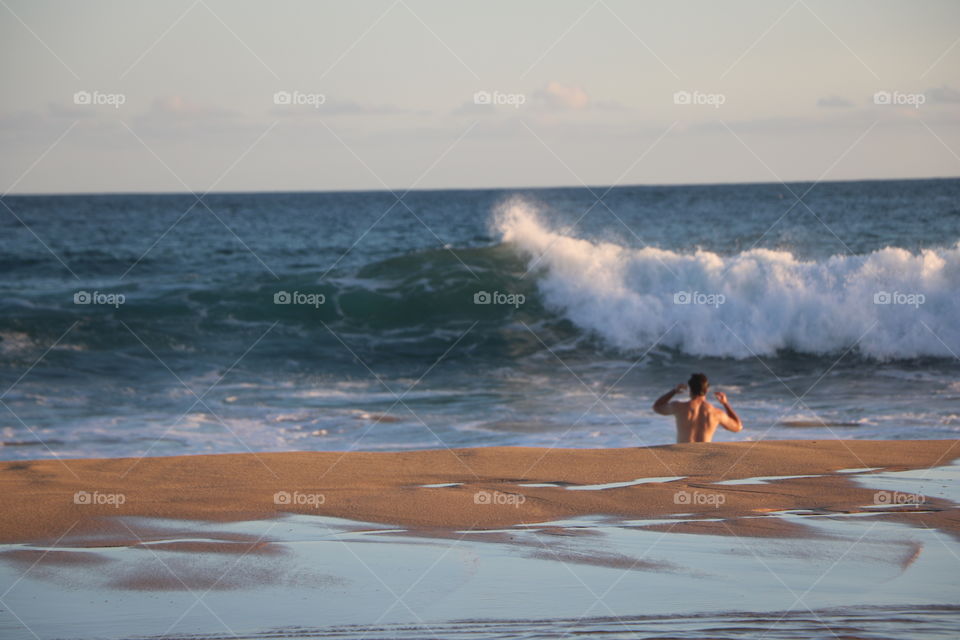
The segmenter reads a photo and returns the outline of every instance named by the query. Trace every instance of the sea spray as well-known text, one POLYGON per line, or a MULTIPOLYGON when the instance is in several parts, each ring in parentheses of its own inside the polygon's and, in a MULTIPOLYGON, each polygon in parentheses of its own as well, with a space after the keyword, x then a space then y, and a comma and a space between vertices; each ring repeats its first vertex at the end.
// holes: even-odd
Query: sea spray
POLYGON ((693 355, 744 358, 787 350, 820 355, 856 350, 863 355, 879 360, 904 359, 926 356, 951 357, 960 352, 960 243, 948 249, 928 249, 915 253, 892 246, 861 255, 838 255, 822 260, 800 260, 789 251, 755 248, 729 256, 702 250, 682 252, 576 238, 575 229, 554 230, 544 223, 535 205, 522 199, 510 199, 499 208, 494 220, 503 240, 527 258, 545 306, 619 350, 645 350, 655 344, 676 348, 693 355))

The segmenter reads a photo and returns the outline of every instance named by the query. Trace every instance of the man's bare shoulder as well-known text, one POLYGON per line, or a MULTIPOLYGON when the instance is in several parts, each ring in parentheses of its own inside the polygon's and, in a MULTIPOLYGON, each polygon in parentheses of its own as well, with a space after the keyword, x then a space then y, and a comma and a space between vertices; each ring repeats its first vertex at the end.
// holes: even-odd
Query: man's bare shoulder
POLYGON ((708 403, 707 403, 709 407, 712 414, 719 416, 726 416, 726 411, 721 407, 708 403))

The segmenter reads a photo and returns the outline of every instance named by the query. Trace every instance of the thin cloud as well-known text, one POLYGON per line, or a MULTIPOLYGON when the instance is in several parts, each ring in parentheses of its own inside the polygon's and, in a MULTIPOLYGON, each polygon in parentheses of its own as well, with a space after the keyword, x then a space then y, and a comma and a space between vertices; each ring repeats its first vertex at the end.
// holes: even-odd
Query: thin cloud
POLYGON ((204 105, 190 101, 178 95, 174 95, 157 98, 152 104, 146 115, 157 119, 165 119, 173 121, 220 119, 232 118, 238 115, 235 111, 216 106, 204 105))
POLYGON ((534 92, 534 97, 539 105, 548 109, 560 111, 571 110, 583 110, 590 106, 590 99, 587 93, 579 86, 565 85, 557 81, 551 81, 545 87, 534 92))
POLYGON ((464 102, 450 113, 457 116, 486 116, 493 115, 497 112, 493 104, 487 103, 479 103, 474 100, 469 100, 464 102))
POLYGON ((960 103, 960 91, 957 90, 947 85, 942 85, 942 86, 929 89, 926 94, 932 103, 949 104, 953 104, 960 103))
POLYGON ((428 112, 409 109, 390 104, 372 105, 366 105, 350 100, 337 100, 324 97, 322 104, 314 105, 307 104, 297 105, 276 105, 268 112, 272 116, 293 118, 319 116, 323 117, 332 116, 384 116, 407 115, 423 115, 428 112))
POLYGON ((824 108, 851 108, 855 106, 854 103, 846 99, 836 95, 829 95, 831 96, 824 97, 817 100, 817 107, 824 108))

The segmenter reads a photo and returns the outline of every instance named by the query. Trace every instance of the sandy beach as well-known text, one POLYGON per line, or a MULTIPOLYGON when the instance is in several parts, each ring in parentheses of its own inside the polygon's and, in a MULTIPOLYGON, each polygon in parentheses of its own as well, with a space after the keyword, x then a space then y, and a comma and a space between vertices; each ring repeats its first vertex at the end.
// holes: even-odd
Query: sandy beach
POLYGON ((942 637, 955 620, 955 550, 960 532, 958 441, 829 441, 719 443, 614 449, 483 448, 376 453, 287 453, 5 462, 0 469, 0 581, 8 586, 0 601, 0 632, 6 637, 163 637, 188 639, 241 635, 253 638, 473 637, 480 631, 540 638, 574 628, 586 633, 702 638, 704 629, 749 631, 771 638, 803 638, 829 629, 846 630, 849 637, 942 637), (37 599, 57 598, 58 611, 41 613, 37 599))
POLYGON ((0 479, 0 542, 53 542, 63 536, 133 543, 152 538, 146 529, 131 537, 129 526, 116 524, 119 516, 226 522, 265 519, 292 513, 332 517, 422 529, 489 529, 582 516, 646 518, 679 514, 710 515, 721 520, 680 527, 685 531, 761 536, 802 535, 802 527, 742 517, 791 510, 831 513, 880 512, 891 518, 960 536, 960 511, 948 502, 928 497, 923 510, 912 509, 856 484, 850 471, 898 471, 947 465, 960 455, 959 441, 849 441, 829 440, 693 444, 607 450, 490 447, 385 453, 273 453, 175 457, 28 461, 3 463, 0 479), (776 479, 743 484, 737 480, 769 477, 776 479))

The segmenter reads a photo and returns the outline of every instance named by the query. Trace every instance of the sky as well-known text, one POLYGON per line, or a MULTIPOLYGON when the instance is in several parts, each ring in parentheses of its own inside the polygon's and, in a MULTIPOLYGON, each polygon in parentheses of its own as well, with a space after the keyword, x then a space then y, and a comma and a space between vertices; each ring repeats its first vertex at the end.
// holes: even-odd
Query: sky
POLYGON ((0 0, 0 194, 41 193, 373 190, 792 181, 960 176, 960 3, 868 1, 645 2, 612 0, 482 0, 355 0, 335 2, 257 2, 208 0, 114 1, 0 0))

